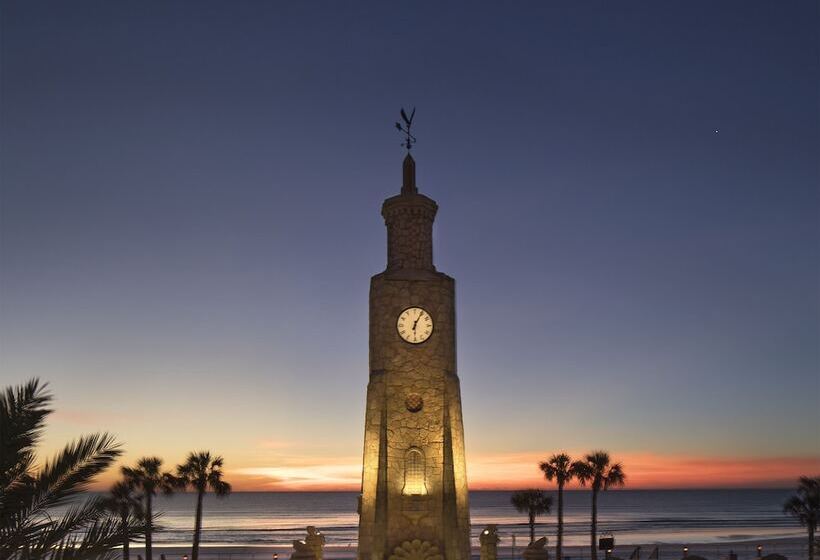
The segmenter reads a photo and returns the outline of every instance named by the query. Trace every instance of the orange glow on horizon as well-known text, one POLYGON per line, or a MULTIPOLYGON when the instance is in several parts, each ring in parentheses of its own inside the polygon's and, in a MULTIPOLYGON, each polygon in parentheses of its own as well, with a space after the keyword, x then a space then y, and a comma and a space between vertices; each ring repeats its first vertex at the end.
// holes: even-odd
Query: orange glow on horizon
MULTIPOLYGON (((623 463, 627 478, 626 489, 724 488, 792 486, 799 476, 820 471, 820 456, 739 458, 645 453, 619 454, 612 453, 613 460, 623 463)), ((470 463, 471 468, 468 472, 473 490, 514 489, 530 486, 551 487, 555 485, 545 481, 536 465, 546 457, 540 454, 524 453, 482 457, 470 463)), ((574 458, 581 457, 583 452, 569 453, 574 458)), ((576 482, 568 488, 581 488, 576 482)))
MULTIPOLYGON (((627 489, 683 489, 708 488, 791 487, 799 476, 820 474, 820 456, 739 458, 703 456, 667 455, 648 453, 613 454, 613 460, 622 462, 627 476, 627 489)), ((230 457, 226 457, 226 480, 231 483, 235 491, 359 491, 361 482, 361 457, 319 458, 315 457, 291 458, 286 465, 263 467, 232 467, 230 457)), ((536 465, 548 455, 533 453, 468 456, 468 474, 470 490, 509 490, 530 487, 553 488, 554 484, 545 481, 536 465)), ((95 484, 94 489, 103 491, 117 478, 119 471, 118 467, 111 470, 95 484)), ((583 453, 569 453, 574 457, 581 457, 583 453)), ((580 488, 575 483, 567 488, 580 488)))

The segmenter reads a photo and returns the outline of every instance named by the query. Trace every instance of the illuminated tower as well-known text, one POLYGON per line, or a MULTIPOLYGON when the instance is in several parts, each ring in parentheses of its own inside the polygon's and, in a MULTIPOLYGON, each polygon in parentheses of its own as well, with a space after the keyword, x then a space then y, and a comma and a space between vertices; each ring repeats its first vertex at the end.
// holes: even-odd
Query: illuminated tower
POLYGON ((415 182, 415 162, 408 152, 403 164, 403 182, 400 194, 384 201, 382 212, 388 231, 387 269, 371 278, 369 325, 370 373, 367 396, 358 554, 360 560, 387 560, 403 547, 397 556, 452 560, 470 560, 470 528, 459 379, 456 373, 455 280, 435 269, 432 257, 432 230, 438 204, 418 192, 415 182))

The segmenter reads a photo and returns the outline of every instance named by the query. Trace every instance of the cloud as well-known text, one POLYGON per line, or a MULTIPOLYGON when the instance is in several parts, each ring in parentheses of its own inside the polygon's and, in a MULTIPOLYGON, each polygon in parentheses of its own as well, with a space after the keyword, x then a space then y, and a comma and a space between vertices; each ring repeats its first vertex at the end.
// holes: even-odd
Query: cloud
POLYGON ((347 462, 342 461, 329 464, 326 462, 287 466, 253 467, 241 468, 230 471, 234 478, 232 482, 237 489, 258 490, 295 491, 358 490, 360 486, 362 468, 360 462, 347 462))
MULTIPOLYGON (((798 476, 820 472, 820 456, 788 457, 764 457, 742 458, 644 453, 613 454, 613 460, 622 462, 628 478, 627 487, 635 489, 658 488, 755 487, 784 486, 792 485, 798 476)), ((308 457, 290 456, 281 460, 277 465, 238 468, 230 471, 230 480, 237 490, 314 491, 337 490, 358 491, 361 483, 361 459, 357 457, 308 457)), ((515 489, 532 486, 542 487, 548 486, 537 466, 546 455, 535 453, 507 453, 468 456, 468 476, 471 489, 515 489)), ((571 456, 582 457, 580 451, 571 456)))
POLYGON ((117 423, 134 418, 133 414, 125 414, 120 412, 104 411, 95 411, 71 409, 61 409, 54 412, 51 419, 81 426, 89 426, 96 429, 101 425, 109 425, 113 423, 117 423))
MULTIPOLYGON (((820 456, 764 457, 730 457, 648 453, 612 453, 613 460, 622 462, 627 476, 627 489, 673 488, 786 487, 792 486, 800 475, 812 475, 820 473, 820 456)), ((359 491, 361 484, 361 456, 319 456, 291 453, 277 456, 275 461, 229 469, 226 478, 239 491, 359 491)), ((469 485, 472 490, 509 490, 530 487, 550 487, 536 465, 549 454, 530 452, 525 453, 469 454, 467 464, 469 485)), ((118 473, 111 469, 94 484, 95 489, 104 489, 117 478, 118 473)), ((287 442, 262 441, 259 447, 282 448, 290 446, 287 442)), ((568 452, 572 457, 582 457, 583 451, 568 452)))
MULTIPOLYGON (((613 454, 613 460, 623 462, 629 488, 659 488, 764 487, 790 485, 800 476, 820 471, 820 456, 774 457, 757 457, 745 458, 646 453, 630 453, 626 454, 613 454)), ((468 457, 468 477, 471 489, 512 489, 530 486, 544 486, 546 482, 537 466, 538 462, 546 458, 546 454, 521 453, 517 454, 493 454, 468 457)), ((583 452, 569 453, 574 457, 581 457, 583 452)))
POLYGON ((256 447, 260 449, 285 449, 294 446, 294 443, 290 441, 278 440, 262 440, 256 443, 256 447))

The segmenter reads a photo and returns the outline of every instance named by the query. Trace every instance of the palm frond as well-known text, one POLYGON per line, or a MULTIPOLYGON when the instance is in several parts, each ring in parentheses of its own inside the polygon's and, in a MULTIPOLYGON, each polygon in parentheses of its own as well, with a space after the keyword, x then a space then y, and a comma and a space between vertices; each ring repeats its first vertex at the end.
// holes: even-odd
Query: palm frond
MULTIPOLYGON (((12 515, 4 516, 0 531, 0 539, 5 545, 16 548, 29 546, 39 550, 47 550, 98 519, 104 513, 104 499, 94 498, 72 506, 55 522, 48 510, 73 500, 84 489, 96 473, 101 461, 105 463, 111 450, 111 440, 106 437, 98 438, 91 436, 88 441, 79 440, 80 445, 70 444, 67 449, 80 453, 61 453, 39 473, 26 488, 15 492, 12 515)), ((8 513, 7 496, 2 498, 4 513, 8 513)))
POLYGON ((585 458, 588 463, 593 466, 598 470, 604 470, 608 466, 610 462, 610 458, 609 454, 605 451, 600 450, 596 450, 587 455, 585 458))
POLYGON ((139 489, 146 495, 154 496, 159 491, 166 495, 171 495, 182 484, 172 474, 161 472, 162 459, 155 457, 144 457, 138 460, 136 467, 130 467, 122 466, 121 471, 126 483, 135 488, 139 489))
POLYGON ((590 485, 594 492, 602 490, 607 490, 611 487, 625 485, 626 477, 622 463, 611 464, 611 460, 609 454, 605 451, 593 451, 585 456, 584 460, 577 461, 573 463, 571 468, 574 475, 579 481, 582 486, 590 485))
POLYGON ((542 491, 538 489, 528 489, 514 492, 511 496, 511 503, 518 512, 527 513, 531 516, 549 513, 552 505, 552 497, 547 495, 542 491))
POLYGON ((802 476, 799 480, 795 495, 791 496, 783 505, 783 512, 798 520, 801 525, 809 527, 816 527, 820 519, 820 477, 810 477, 802 476))
POLYGON ((133 486, 124 480, 115 483, 110 490, 108 495, 103 498, 103 504, 106 510, 112 514, 121 516, 135 515, 141 518, 145 513, 142 504, 142 496, 134 490, 133 486))
POLYGON ((217 497, 224 497, 228 496, 231 492, 232 488, 230 484, 226 482, 220 480, 210 482, 210 485, 214 493, 217 497))
POLYGON ((112 435, 104 433, 82 437, 68 445, 44 465, 34 481, 36 498, 31 508, 35 511, 64 504, 86 489, 92 480, 111 465, 122 452, 112 435))
POLYGON ((555 480, 561 488, 567 482, 571 480, 575 475, 572 465, 572 461, 568 454, 562 453, 552 455, 549 460, 540 462, 539 467, 545 476, 546 480, 551 481, 555 480))
POLYGON ((144 534, 144 521, 134 517, 129 517, 125 528, 117 517, 109 516, 99 518, 85 528, 82 533, 76 533, 61 541, 51 549, 50 560, 87 560, 115 558, 119 555, 114 549, 127 537, 132 541, 144 534))
POLYGON ((222 456, 212 456, 209 451, 190 452, 185 462, 176 467, 176 477, 185 486, 190 486, 198 491, 205 492, 209 488, 219 497, 227 496, 231 490, 230 484, 222 480, 224 460, 222 456))
POLYGON ((100 497, 94 497, 82 503, 71 506, 62 516, 55 520, 50 517, 42 517, 40 522, 33 525, 36 530, 34 539, 30 541, 33 550, 50 550, 68 540, 75 539, 80 531, 98 522, 106 514, 100 497))
POLYGON ((6 388, 0 395, 0 468, 0 492, 5 493, 20 484, 25 484, 23 479, 33 465, 35 448, 41 437, 46 417, 52 411, 48 406, 53 397, 47 390, 47 384, 42 384, 35 378, 22 385, 6 388))
POLYGON ((604 477, 604 491, 611 487, 624 486, 626 482, 626 475, 624 472, 622 463, 616 463, 610 466, 604 477))
POLYGON ((75 499, 86 489, 93 478, 111 465, 121 452, 119 446, 110 435, 104 433, 83 437, 68 445, 36 471, 33 467, 35 447, 39 443, 45 419, 51 411, 48 407, 51 397, 45 386, 35 379, 26 384, 0 392, 0 559, 50 560, 54 558, 78 559, 105 558, 118 543, 119 532, 115 529, 116 521, 110 521, 101 498, 94 498, 78 503, 75 499), (69 505, 65 514, 53 514, 53 507, 69 505))
POLYGON ((585 486, 594 479, 594 472, 590 465, 584 461, 578 460, 573 463, 572 468, 575 475, 581 485, 585 486))

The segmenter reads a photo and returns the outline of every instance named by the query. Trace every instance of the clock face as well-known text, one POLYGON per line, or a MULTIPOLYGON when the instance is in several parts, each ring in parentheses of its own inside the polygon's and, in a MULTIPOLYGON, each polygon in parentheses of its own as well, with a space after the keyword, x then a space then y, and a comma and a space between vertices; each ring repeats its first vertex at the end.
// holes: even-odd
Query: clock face
POLYGON ((433 322, 431 317, 428 312, 419 307, 410 307, 402 312, 399 316, 397 322, 397 330, 402 339, 409 343, 416 344, 424 342, 431 336, 433 329, 433 322))

